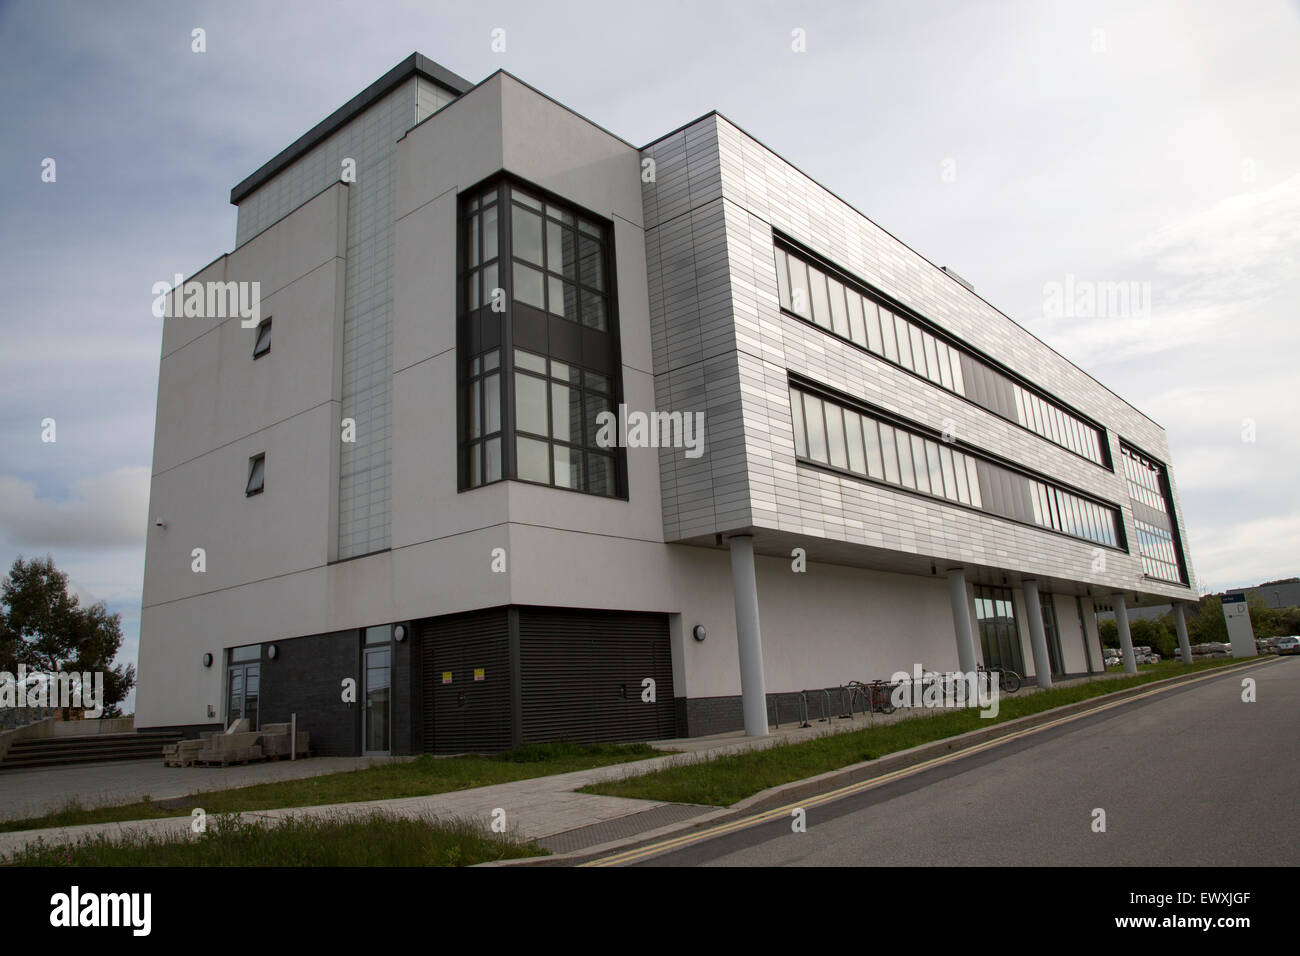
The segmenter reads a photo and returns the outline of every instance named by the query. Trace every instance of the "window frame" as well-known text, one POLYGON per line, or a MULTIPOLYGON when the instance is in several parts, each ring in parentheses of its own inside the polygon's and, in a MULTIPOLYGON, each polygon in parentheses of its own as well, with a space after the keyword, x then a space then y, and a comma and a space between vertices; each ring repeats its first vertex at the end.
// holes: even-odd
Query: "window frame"
POLYGON ((615 413, 623 401, 622 360, 618 305, 616 233, 613 221, 509 173, 499 172, 459 193, 457 215, 457 492, 465 492, 502 481, 515 481, 604 498, 628 500, 627 449, 621 445, 606 449, 576 441, 519 432, 516 419, 516 374, 530 374, 516 365, 516 349, 542 356, 548 372, 535 376, 544 380, 548 434, 551 429, 553 380, 549 374, 551 361, 580 369, 580 388, 585 430, 588 388, 583 387, 589 374, 606 379, 609 410, 615 413), (498 348, 501 431, 470 436, 468 401, 474 377, 469 371, 474 357, 486 354, 498 348), (484 229, 471 228, 487 208, 495 206, 497 237, 495 265, 496 287, 503 291, 504 309, 494 313, 481 285, 480 275, 494 267, 482 255, 488 248, 484 229), (541 265, 515 254, 513 232, 516 205, 541 218, 541 265), (573 277, 548 269, 550 224, 573 233, 575 254, 573 277), (519 438, 546 442, 548 482, 519 477, 519 438), (555 449, 561 446, 582 451, 581 488, 555 483, 555 449), (514 280, 515 263, 538 270, 542 276, 542 306, 515 299, 514 280), (552 278, 575 289, 575 313, 572 318, 549 310, 552 278), (596 239, 602 290, 583 279, 581 244, 596 239), (591 455, 609 458, 609 492, 592 491, 591 455), (580 342, 581 358, 554 352, 553 322, 561 323, 570 342, 580 342), (598 298, 604 311, 604 329, 583 322, 585 297, 598 298), (500 443, 500 476, 487 481, 487 445, 498 438, 500 443), (477 305, 471 309, 470 279, 480 288, 477 305), (471 233, 479 243, 472 257, 468 246, 471 233), (481 469, 477 482, 471 466, 476 455, 481 469), (548 344, 544 349, 531 340, 540 333, 548 344), (521 324, 533 330, 520 338, 521 324), (588 351, 600 359, 588 360, 588 351))
POLYGON ((268 316, 258 324, 252 355, 254 361, 270 353, 272 345, 272 316, 268 316), (265 333, 265 348, 259 348, 262 342, 264 331, 265 333))
POLYGON ((940 432, 842 394, 800 376, 790 374, 787 384, 793 414, 795 394, 800 396, 799 407, 804 420, 824 418, 826 405, 845 411, 855 412, 863 423, 871 422, 879 426, 885 477, 871 476, 869 466, 861 472, 833 464, 829 440, 822 438, 823 457, 816 456, 811 427, 805 425, 806 439, 805 450, 795 449, 796 463, 922 497, 1061 536, 1085 545, 1132 553, 1123 525, 1122 508, 959 440, 945 441, 940 432), (1112 535, 1089 534, 1089 525, 1080 517, 1087 504, 1112 515, 1112 535), (1034 508, 1025 508, 1023 489, 1011 483, 1016 480, 1028 482, 1029 494, 1037 496, 1040 485, 1051 510, 1042 512, 1042 522, 1034 520, 1034 508), (949 494, 943 467, 943 452, 946 447, 953 454, 953 494, 949 494), (935 491, 929 451, 932 445, 937 450, 938 474, 943 485, 935 491), (960 459, 967 469, 966 492, 964 498, 954 472, 960 459), (897 447, 897 469, 891 473, 885 448, 890 445, 897 447), (988 480, 977 478, 972 488, 971 475, 982 461, 988 480))
POLYGON ((1061 449, 1114 474, 1116 470, 1105 427, 1058 400, 969 345, 901 306, 779 231, 773 229, 774 264, 778 277, 778 307, 781 313, 804 321, 876 358, 881 359, 996 416, 1021 427, 1061 449), (870 321, 867 321, 868 342, 858 342, 852 335, 852 327, 844 334, 834 327, 829 313, 824 323, 819 320, 810 301, 808 315, 802 315, 780 301, 783 290, 793 290, 792 271, 796 262, 804 269, 806 285, 811 289, 812 273, 820 272, 828 289, 831 282, 840 284, 847 295, 857 293, 865 303, 875 303, 884 333, 884 313, 890 313, 901 326, 895 325, 896 338, 885 333, 881 351, 870 347, 870 321), (963 355, 991 374, 999 376, 1010 383, 1013 403, 1020 404, 1016 388, 1024 391, 1026 407, 1031 399, 1043 408, 1024 409, 1026 421, 1019 420, 1018 408, 1003 409, 993 393, 960 371, 945 377, 942 366, 932 370, 929 352, 932 338, 939 363, 944 357, 940 344, 950 350, 950 363, 959 366, 963 355), (1095 441, 1072 440, 1071 430, 1077 428, 1095 436, 1095 441))
POLYGON ((266 453, 262 452, 250 457, 248 461, 248 474, 246 480, 245 496, 250 497, 262 494, 265 488, 266 453), (252 486, 255 473, 260 478, 256 487, 252 486), (257 465, 261 465, 260 472, 257 465))

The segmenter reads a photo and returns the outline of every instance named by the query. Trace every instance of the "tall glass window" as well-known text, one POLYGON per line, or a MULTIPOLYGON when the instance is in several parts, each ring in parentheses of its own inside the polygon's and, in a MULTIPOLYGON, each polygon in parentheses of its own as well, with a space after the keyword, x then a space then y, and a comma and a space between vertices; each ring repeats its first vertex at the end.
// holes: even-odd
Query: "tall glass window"
POLYGON ((1186 566, 1177 529, 1167 473, 1163 464, 1122 443, 1121 458, 1137 531, 1138 547, 1144 574, 1156 579, 1183 584, 1187 583, 1186 566))
POLYGON ((612 434, 599 435, 598 414, 617 411, 621 396, 620 354, 614 305, 612 233, 608 224, 505 177, 462 198, 460 237, 461 284, 458 338, 460 377, 461 489, 470 488, 509 478, 605 496, 619 496, 625 484, 625 459, 612 434))
POLYGON ((1058 677, 1064 675, 1065 671, 1064 659, 1060 641, 1060 635, 1053 596, 1048 593, 1040 593, 1040 607, 1049 659, 1050 671, 1053 677, 1058 677))

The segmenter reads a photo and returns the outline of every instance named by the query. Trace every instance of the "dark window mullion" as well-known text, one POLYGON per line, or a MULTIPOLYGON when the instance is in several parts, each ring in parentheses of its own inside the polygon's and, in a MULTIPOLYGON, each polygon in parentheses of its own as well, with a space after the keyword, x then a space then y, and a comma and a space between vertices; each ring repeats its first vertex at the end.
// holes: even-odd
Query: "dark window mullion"
POLYGON ((513 258, 511 228, 511 203, 507 181, 502 180, 497 187, 498 199, 498 283, 503 292, 505 311, 500 313, 502 352, 501 364, 502 378, 502 479, 512 479, 517 477, 517 458, 515 444, 515 397, 514 376, 515 372, 512 319, 513 287, 513 258))

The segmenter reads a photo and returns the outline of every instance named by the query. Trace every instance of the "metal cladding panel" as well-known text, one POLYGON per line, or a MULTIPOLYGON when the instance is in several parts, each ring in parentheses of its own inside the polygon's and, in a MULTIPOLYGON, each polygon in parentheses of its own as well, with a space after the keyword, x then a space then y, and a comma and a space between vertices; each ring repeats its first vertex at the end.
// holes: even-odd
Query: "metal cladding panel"
POLYGON ((665 615, 525 608, 520 610, 520 634, 523 741, 542 741, 564 739, 581 742, 649 740, 673 737, 676 729, 670 639, 665 615), (655 702, 642 702, 643 679, 652 678, 655 683, 655 702))
POLYGON ((512 741, 508 621, 505 609, 439 618, 424 623, 421 631, 423 674, 424 750, 439 754, 502 751, 510 748, 512 741), (481 679, 476 679, 476 669, 482 669, 481 679))

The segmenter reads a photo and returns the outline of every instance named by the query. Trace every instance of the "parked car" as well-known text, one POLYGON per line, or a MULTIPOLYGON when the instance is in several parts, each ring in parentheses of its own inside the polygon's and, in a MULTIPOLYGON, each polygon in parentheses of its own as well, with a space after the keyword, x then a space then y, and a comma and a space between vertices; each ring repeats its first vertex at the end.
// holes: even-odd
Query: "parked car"
POLYGON ((1276 652, 1280 655, 1295 655, 1300 654, 1300 637, 1294 636, 1288 636, 1279 639, 1276 643, 1276 652))

